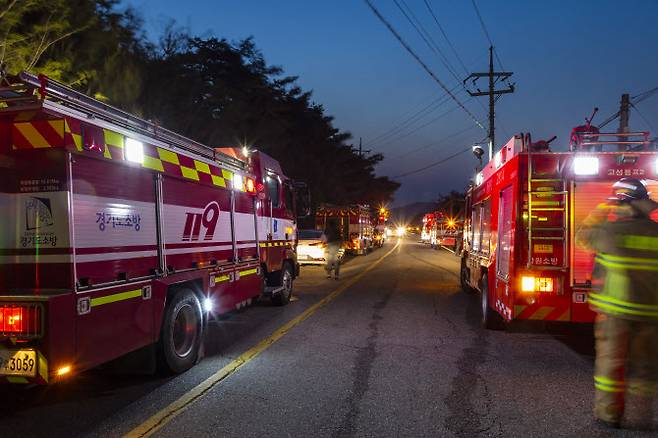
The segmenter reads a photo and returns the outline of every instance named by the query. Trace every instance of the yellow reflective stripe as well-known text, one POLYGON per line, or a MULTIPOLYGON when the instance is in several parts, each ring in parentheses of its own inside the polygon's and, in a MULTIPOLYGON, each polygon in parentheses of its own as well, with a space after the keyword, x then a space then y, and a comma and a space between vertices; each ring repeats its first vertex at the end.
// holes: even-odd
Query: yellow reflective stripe
POLYGON ((223 276, 216 277, 215 281, 216 283, 221 282, 229 281, 230 280, 230 276, 228 275, 221 275, 223 276))
POLYGON ((13 383, 21 383, 25 384, 29 383, 28 379, 27 379, 24 377, 10 376, 6 376, 8 382, 13 383))
POLYGON ((52 146, 49 143, 33 125, 29 122, 25 122, 23 123, 15 123, 14 125, 17 130, 25 137, 33 148, 48 148, 52 146))
POLYGON ((624 388, 620 388, 608 386, 600 383, 595 383, 595 388, 597 389, 605 392, 616 393, 625 392, 624 388))
POLYGON ((115 147, 122 148, 124 147, 124 136, 121 134, 105 129, 104 132, 104 137, 106 145, 111 145, 115 147))
POLYGON ((604 376, 594 376, 594 380, 599 383, 612 386, 624 386, 626 382, 622 381, 619 381, 608 378, 604 376))
POLYGON ((256 274, 258 271, 256 267, 255 269, 245 270, 246 271, 241 271, 240 274, 241 277, 256 274))
POLYGON ((594 297, 594 298, 625 306, 630 306, 645 309, 658 311, 658 305, 654 305, 634 303, 617 298, 605 295, 594 293, 589 293, 590 297, 594 297))
POLYGON ((110 154, 109 146, 107 145, 105 145, 104 150, 103 157, 107 159, 112 159, 111 152, 110 154))
POLYGON ((136 290, 128 291, 96 298, 92 298, 91 303, 91 307, 93 307, 116 302, 130 299, 138 297, 141 297, 142 293, 141 289, 136 290))
POLYGON ((195 169, 190 168, 185 166, 180 166, 181 171, 183 176, 189 179, 193 179, 194 180, 199 181, 200 177, 199 179, 198 171, 195 169))
POLYGON ((212 181, 214 185, 222 187, 226 187, 226 182, 224 178, 220 176, 215 175, 211 175, 212 181))
POLYGON ((593 293, 590 293, 589 296, 591 304, 602 309, 609 310, 614 312, 632 315, 641 316, 658 317, 658 306, 635 304, 629 302, 614 298, 593 293))
POLYGON ((646 264, 642 264, 622 262, 614 262, 606 260, 600 257, 596 257, 596 261, 603 266, 614 269, 616 268, 619 269, 635 270, 644 271, 658 271, 658 265, 652 266, 646 264))
POLYGON ((658 251, 658 237, 647 236, 637 235, 629 235, 625 236, 621 239, 622 245, 626 248, 643 250, 658 251))
POLYGON ((41 353, 42 352, 37 352, 38 358, 38 372, 42 379, 47 383, 48 381, 48 363, 46 359, 41 353))
POLYGON ((221 169, 222 175, 225 179, 227 179, 232 180, 233 176, 233 172, 229 171, 225 169, 221 169))
POLYGON ((195 168, 198 171, 207 174, 211 174, 210 169, 208 164, 194 160, 195 168))
POLYGON ((623 263, 642 264, 646 264, 658 266, 658 260, 654 258, 645 258, 624 256, 614 255, 605 253, 601 253, 596 257, 612 262, 623 263))
POLYGON ((144 157, 143 167, 154 170, 162 172, 164 172, 163 163, 162 165, 162 160, 146 155, 144 157))
POLYGON ((158 147, 157 150, 159 158, 163 161, 166 162, 177 165, 181 165, 177 154, 173 152, 158 147))

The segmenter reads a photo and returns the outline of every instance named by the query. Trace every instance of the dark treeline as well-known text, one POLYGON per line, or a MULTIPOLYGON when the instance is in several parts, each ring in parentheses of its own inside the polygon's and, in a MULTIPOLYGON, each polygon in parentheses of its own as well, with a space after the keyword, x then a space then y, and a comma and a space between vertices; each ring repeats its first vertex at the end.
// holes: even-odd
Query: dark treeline
POLYGON ((374 166, 384 158, 380 153, 361 157, 350 145, 351 135, 336 128, 322 106, 312 100, 311 92, 303 90, 296 84, 297 77, 285 75, 282 68, 268 64, 251 38, 233 42, 218 38, 194 36, 172 23, 165 28, 157 44, 145 37, 140 17, 131 10, 118 10, 118 0, 0 0, 0 59, 9 74, 25 70, 42 73, 107 102, 155 121, 163 126, 201 142, 215 146, 253 146, 277 158, 291 177, 308 182, 314 202, 348 203, 363 202, 375 205, 389 201, 399 184, 384 177, 375 177, 374 166))

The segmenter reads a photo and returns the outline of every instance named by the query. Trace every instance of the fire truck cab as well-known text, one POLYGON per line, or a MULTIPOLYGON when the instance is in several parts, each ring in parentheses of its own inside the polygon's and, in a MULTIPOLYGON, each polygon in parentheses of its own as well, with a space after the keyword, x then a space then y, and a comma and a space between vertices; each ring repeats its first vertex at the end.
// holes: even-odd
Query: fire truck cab
POLYGON ((421 237, 421 243, 431 243, 431 234, 433 227, 434 229, 434 224, 436 220, 436 213, 428 213, 423 216, 422 220, 421 237))
POLYGON ((598 132, 577 132, 567 152, 552 152, 547 142, 532 142, 529 134, 514 136, 476 176, 467 193, 461 256, 461 282, 464 290, 481 292, 483 325, 491 329, 514 320, 532 320, 578 322, 593 322, 594 314, 587 304, 588 294, 595 282, 592 276, 594 254, 576 245, 575 234, 589 211, 609 197, 612 184, 623 176, 654 180, 658 177, 658 153, 647 132, 606 134, 598 132))
POLYGON ((208 147, 42 77, 23 73, 0 88, 0 322, 0 380, 16 383, 49 383, 142 349, 157 352, 163 366, 176 373, 192 367, 200 358, 206 322, 219 314, 249 305, 265 293, 278 305, 288 303, 294 279, 299 271, 296 256, 296 220, 293 187, 276 160, 263 153, 208 147))

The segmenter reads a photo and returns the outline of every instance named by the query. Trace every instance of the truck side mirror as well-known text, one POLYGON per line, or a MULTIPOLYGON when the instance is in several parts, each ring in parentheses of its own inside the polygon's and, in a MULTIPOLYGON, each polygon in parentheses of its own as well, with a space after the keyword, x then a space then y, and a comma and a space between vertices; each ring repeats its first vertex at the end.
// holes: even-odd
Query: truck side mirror
POLYGON ((299 181, 294 181, 293 184, 295 196, 296 212, 298 218, 305 218, 310 216, 311 206, 311 202, 310 191, 308 186, 305 182, 299 181))

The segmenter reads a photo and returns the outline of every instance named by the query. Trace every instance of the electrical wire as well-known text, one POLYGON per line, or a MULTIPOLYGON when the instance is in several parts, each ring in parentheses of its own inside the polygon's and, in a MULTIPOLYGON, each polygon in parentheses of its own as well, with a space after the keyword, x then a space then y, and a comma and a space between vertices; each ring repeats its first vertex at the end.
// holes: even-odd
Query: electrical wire
POLYGON ((392 179, 396 179, 404 177, 424 171, 444 163, 449 161, 473 149, 469 145, 469 147, 453 154, 440 160, 415 170, 391 177, 392 179))
POLYGON ((371 0, 364 0, 367 5, 377 17, 388 29, 405 49, 423 68, 430 76, 461 108, 474 122, 479 127, 486 132, 486 129, 483 125, 454 95, 446 86, 432 71, 427 65, 403 39, 397 31, 393 27, 383 16, 376 7, 372 4, 371 0))
MULTIPOLYGON (((375 137, 365 142, 364 145, 369 146, 387 141, 389 138, 393 137, 435 111, 451 99, 444 92, 443 94, 398 124, 375 137)), ((453 91, 460 87, 459 83, 450 91, 453 91)))
POLYGON ((391 160, 396 160, 407 157, 421 151, 429 148, 433 146, 441 145, 441 142, 448 140, 473 129, 474 128, 471 124, 469 126, 459 131, 442 138, 438 140, 435 140, 422 146, 416 148, 397 156, 391 158, 391 160))
POLYGON ((484 33, 489 43, 493 48, 493 51, 497 61, 503 71, 504 69, 503 65, 499 57, 485 24, 475 0, 471 0, 476 13, 484 33))
POLYGON ((643 114, 637 107, 635 104, 631 103, 630 105, 637 113, 646 124, 651 130, 651 131, 655 133, 657 132, 650 121, 643 114))
POLYGON ((455 57, 460 64, 465 74, 468 75, 468 70, 465 65, 462 59, 451 42, 442 26, 439 21, 434 11, 427 0, 423 0, 434 21, 447 43, 451 49, 455 57))
MULTIPOLYGON (((636 104, 641 102, 649 98, 658 93, 658 86, 648 90, 631 97, 630 102, 632 104, 636 104)), ((607 118, 602 122, 598 125, 598 129, 602 128, 619 117, 620 115, 620 111, 618 111, 607 118)))
POLYGON ((426 44, 440 59, 442 63, 458 83, 460 80, 451 64, 443 52, 423 26, 411 9, 404 0, 400 0, 410 14, 406 13, 398 1, 399 0, 393 0, 394 3, 412 26, 421 37, 426 44))
MULTIPOLYGON (((453 106, 453 107, 446 111, 440 114, 436 117, 432 119, 412 130, 403 134, 398 137, 394 139, 389 139, 382 143, 380 143, 380 147, 385 144, 390 143, 395 140, 399 140, 405 138, 434 123, 459 108, 457 106, 453 106)), ((473 98, 469 98, 466 102, 470 101, 473 98)))

